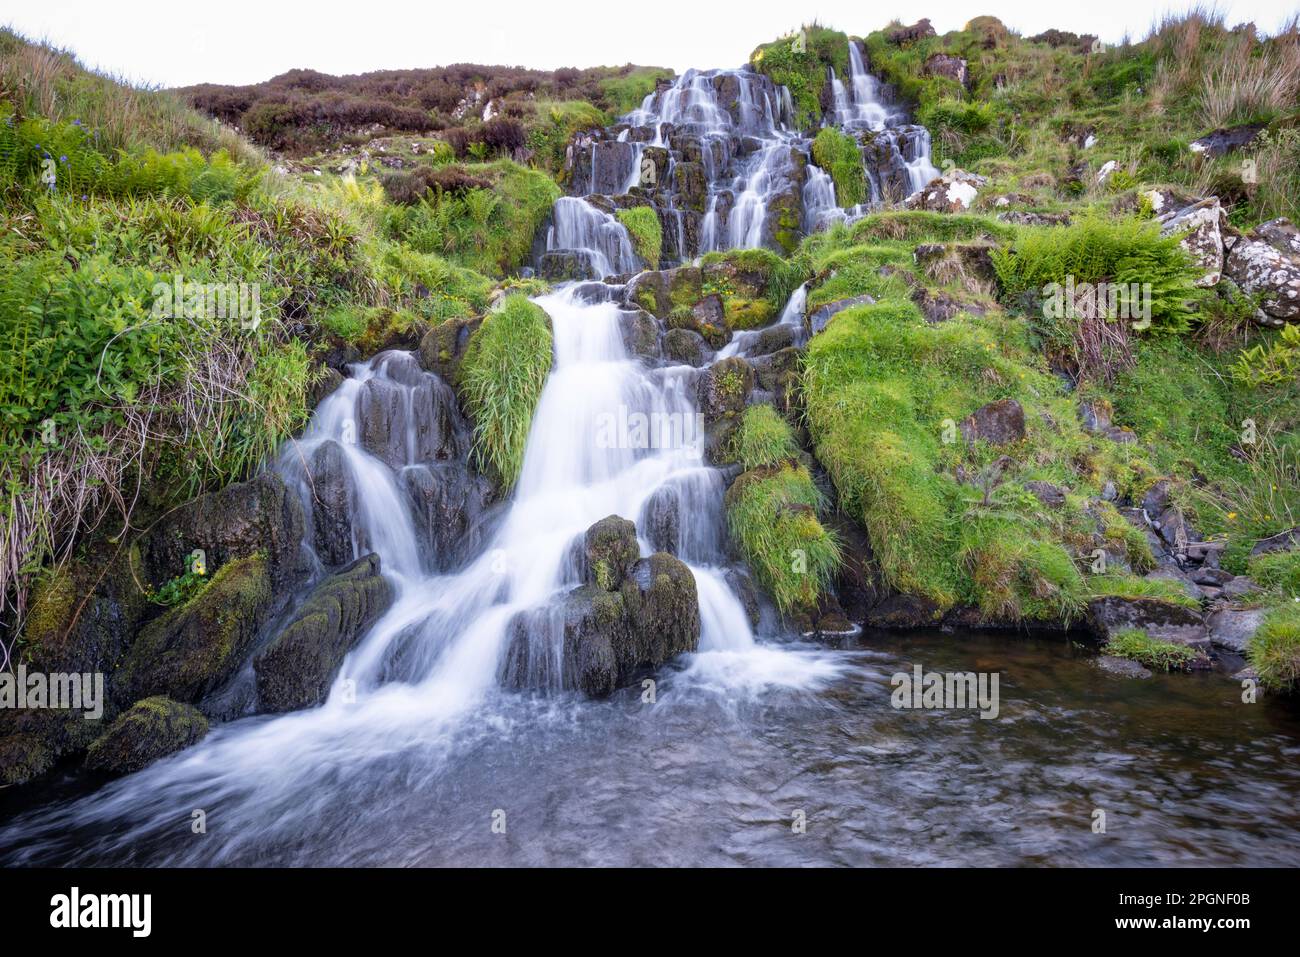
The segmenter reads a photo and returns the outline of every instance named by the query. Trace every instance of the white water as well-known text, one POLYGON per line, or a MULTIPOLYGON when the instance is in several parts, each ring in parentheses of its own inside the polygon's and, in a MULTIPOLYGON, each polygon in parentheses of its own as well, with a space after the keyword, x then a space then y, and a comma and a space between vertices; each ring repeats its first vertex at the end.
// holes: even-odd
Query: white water
POLYGON ((577 255, 588 276, 596 278, 639 271, 644 265, 636 255, 627 229, 613 216, 598 209, 582 198, 574 197, 562 197, 554 205, 546 239, 546 249, 548 253, 568 252, 577 255))
POLYGON ((312 816, 338 800, 366 799, 366 770, 379 762, 405 761, 416 780, 436 772, 446 758, 507 720, 497 680, 514 616, 530 611, 531 647, 558 655, 563 631, 545 610, 579 583, 569 547, 595 521, 614 513, 637 521, 643 555, 650 552, 643 515, 652 496, 678 507, 678 554, 696 578, 702 627, 699 645, 674 693, 747 698, 773 688, 815 689, 841 670, 827 653, 770 647, 757 642, 743 607, 724 579, 723 475, 703 461, 702 442, 684 442, 657 448, 628 448, 600 439, 605 415, 624 409, 694 418, 693 370, 683 366, 649 370, 627 353, 620 331, 621 309, 613 302, 585 303, 573 284, 536 300, 552 317, 556 358, 534 419, 514 500, 480 554, 455 574, 431 574, 420 558, 415 525, 400 485, 403 471, 422 467, 418 451, 430 441, 420 415, 407 416, 407 441, 396 468, 372 454, 356 439, 367 387, 399 390, 395 408, 417 409, 426 390, 440 383, 405 354, 389 353, 353 368, 353 375, 322 403, 302 439, 285 450, 280 467, 288 482, 310 495, 309 464, 318 448, 336 442, 356 489, 353 540, 380 554, 382 570, 396 585, 396 600, 348 658, 323 707, 274 718, 253 718, 218 727, 204 742, 52 815, 43 838, 32 834, 27 853, 38 854, 66 827, 113 823, 99 849, 128 856, 145 836, 165 830, 181 809, 221 807, 221 836, 206 846, 186 844, 175 857, 220 863, 302 834, 312 816))

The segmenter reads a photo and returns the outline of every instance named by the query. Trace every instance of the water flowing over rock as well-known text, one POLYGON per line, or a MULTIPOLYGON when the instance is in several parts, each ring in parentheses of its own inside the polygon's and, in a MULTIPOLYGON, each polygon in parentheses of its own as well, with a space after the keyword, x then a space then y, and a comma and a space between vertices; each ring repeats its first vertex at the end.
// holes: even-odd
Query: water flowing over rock
POLYGON ((691 71, 648 95, 642 104, 610 129, 578 133, 568 146, 566 166, 571 196, 558 201, 537 266, 543 275, 556 279, 618 275, 636 271, 627 258, 631 241, 610 210, 649 203, 661 221, 664 260, 686 262, 708 251, 762 246, 789 253, 802 235, 833 222, 858 217, 876 203, 903 199, 939 175, 930 162, 930 137, 923 127, 908 124, 905 112, 885 100, 880 84, 865 66, 859 44, 849 42, 850 75, 842 79, 829 70, 830 99, 823 122, 843 128, 859 141, 871 194, 869 202, 849 210, 838 208, 830 175, 810 162, 811 137, 796 128, 790 92, 749 67, 732 70, 691 71))

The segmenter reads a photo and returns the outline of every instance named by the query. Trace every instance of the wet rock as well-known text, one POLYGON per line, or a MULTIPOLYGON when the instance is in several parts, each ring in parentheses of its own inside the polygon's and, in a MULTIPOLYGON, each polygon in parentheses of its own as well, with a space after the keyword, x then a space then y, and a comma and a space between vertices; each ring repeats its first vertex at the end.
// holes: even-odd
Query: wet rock
POLYGON ((725 582, 741 603, 752 628, 758 628, 761 618, 761 605, 758 591, 751 577, 746 571, 736 568, 729 568, 725 574, 725 582))
POLYGON ((659 359, 661 354, 659 326, 652 314, 640 308, 630 311, 625 311, 620 314, 620 327, 624 343, 629 353, 650 361, 659 359))
POLYGON ((138 701, 118 717, 104 734, 91 745, 87 752, 85 763, 87 768, 117 775, 134 773, 162 758, 195 744, 207 734, 210 725, 204 715, 193 706, 161 696, 155 696, 138 701))
POLYGON ((462 559, 476 551, 481 543, 481 519, 494 498, 494 488, 490 479, 473 471, 459 461, 405 468, 401 473, 401 482, 410 503, 412 518, 426 566, 440 572, 447 572, 458 566, 462 559))
POLYGON ((1265 614, 1265 609, 1236 609, 1228 608, 1211 612, 1206 619, 1206 625, 1211 644, 1217 647, 1224 648, 1239 654, 1244 654, 1250 639, 1258 628, 1265 614))
POLYGON ((709 352, 708 345, 700 334, 692 329, 676 328, 665 333, 663 340, 663 349, 665 358, 698 368, 704 364, 709 352))
POLYGON ((393 585, 381 575, 379 555, 370 554, 324 580, 314 588, 283 629, 253 660, 260 711, 276 713, 311 707, 323 701, 345 657, 369 628, 391 605, 394 596, 393 585))
POLYGON ((412 436, 412 448, 405 454, 414 464, 461 459, 468 450, 468 428, 461 417, 454 392, 444 381, 421 374, 421 379, 411 390, 409 395, 412 436))
POLYGON ((699 213, 705 213, 708 197, 708 185, 704 167, 700 162, 679 162, 673 169, 673 181, 678 201, 683 208, 699 213))
POLYGON ((319 559, 327 565, 334 566, 345 564, 353 559, 355 551, 352 517, 356 510, 356 492, 344 449, 336 442, 328 439, 313 452, 308 471, 307 478, 311 491, 312 513, 312 545, 319 559))
POLYGON ((700 411, 707 421, 741 412, 754 387, 755 375, 753 368, 742 357, 730 357, 713 364, 701 374, 697 389, 700 411))
POLYGON ((670 555, 659 553, 633 563, 619 591, 608 591, 590 583, 570 592, 563 604, 563 686, 578 689, 590 697, 603 697, 632 682, 641 671, 657 667, 676 655, 697 649, 700 629, 698 602, 694 579, 688 567, 670 555))
POLYGON ((195 703, 227 681, 239 667, 272 606, 273 589, 267 561, 258 555, 222 564, 203 591, 183 605, 171 609, 142 630, 109 687, 117 701, 131 701, 161 694, 181 702, 195 703))
POLYGON ((1222 208, 1216 196, 1179 210, 1173 210, 1157 216, 1162 236, 1181 235, 1180 246, 1187 251, 1202 273, 1194 283, 1198 286, 1207 288, 1218 283, 1222 275, 1224 259, 1222 228, 1227 225, 1226 213, 1222 208))
POLYGON ((193 550, 204 549, 207 569, 215 569, 233 560, 264 554, 275 594, 282 594, 302 583, 308 571, 301 549, 304 532, 304 519, 298 495, 290 493, 280 478, 272 473, 264 473, 247 482, 233 484, 181 506, 159 521, 141 543, 142 566, 150 586, 157 588, 190 570, 193 550))
POLYGON ((398 382, 376 377, 368 380, 361 386, 358 403, 358 436, 362 447, 396 471, 407 463, 407 435, 409 426, 407 392, 398 382))
POLYGON ((1090 600, 1087 614, 1089 625, 1100 638, 1109 639, 1119 632, 1128 629, 1142 630, 1152 638, 1184 645, 1199 650, 1208 650, 1209 640, 1205 624, 1199 610, 1183 605, 1148 597, 1101 596, 1090 600))
POLYGON ((996 445, 1004 445, 1024 439, 1026 434, 1024 409, 1016 399, 1002 399, 982 406, 961 422, 960 429, 965 440, 970 443, 980 440, 996 445))
POLYGON ((576 281, 589 278, 592 273, 589 262, 578 250, 557 250, 548 252, 541 256, 538 265, 538 271, 541 278, 554 282, 576 281))
POLYGON ((640 554, 635 525, 630 521, 615 515, 610 515, 587 528, 584 539, 585 569, 584 580, 607 591, 613 591, 620 587, 630 566, 638 559, 640 554))
POLYGON ((810 336, 814 336, 824 331, 834 317, 838 313, 855 306, 875 303, 875 299, 869 295, 862 295, 835 301, 821 306, 805 317, 805 328, 810 336))
POLYGON ((682 562, 667 553, 656 553, 633 563, 621 589, 629 617, 629 641, 626 647, 615 647, 621 674, 627 675, 639 668, 659 665, 676 655, 697 650, 701 627, 696 583, 690 569, 682 562))
POLYGON ((756 357, 770 355, 795 346, 799 343, 795 327, 788 325, 776 325, 761 331, 750 348, 750 355, 756 357))
POLYGON ((640 525, 644 530, 645 537, 656 552, 664 552, 675 555, 678 553, 681 533, 681 515, 680 498, 676 489, 670 486, 661 486, 649 498, 643 508, 640 518, 640 525))
POLYGON ((327 366, 322 370, 320 378, 309 387, 307 399, 307 406, 313 410, 326 398, 334 392, 344 381, 344 377, 337 369, 327 366))
POLYGON ((1102 655, 1096 661, 1096 666, 1106 673, 1120 677, 1140 679, 1147 679, 1153 676, 1151 672, 1138 662, 1115 656, 1102 655))

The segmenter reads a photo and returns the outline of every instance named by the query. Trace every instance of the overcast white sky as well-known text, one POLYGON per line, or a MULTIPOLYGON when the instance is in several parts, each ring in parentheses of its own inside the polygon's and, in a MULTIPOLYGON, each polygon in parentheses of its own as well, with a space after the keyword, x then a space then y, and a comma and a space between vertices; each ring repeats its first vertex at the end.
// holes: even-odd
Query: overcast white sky
MULTIPOLYGON (((187 3, 182 0, 23 0, 4 0, 0 21, 24 34, 72 49, 84 63, 140 81, 172 86, 202 82, 251 83, 299 67, 337 74, 471 62, 547 68, 632 63, 682 68, 739 66, 755 46, 813 20, 859 36, 897 18, 909 23, 927 15, 940 33, 958 28, 975 15, 992 14, 1026 36, 1054 27, 1117 41, 1128 33, 1139 39, 1162 11, 1187 8, 1188 1, 1097 0, 1063 3, 1040 0, 920 0, 914 3, 866 3, 861 0, 754 0, 737 4, 705 0, 428 0, 419 3, 318 0, 307 4, 277 0, 223 0, 217 3, 187 3)), ((1230 24, 1253 19, 1265 33, 1273 31, 1297 6, 1289 0, 1220 0, 1230 24)))

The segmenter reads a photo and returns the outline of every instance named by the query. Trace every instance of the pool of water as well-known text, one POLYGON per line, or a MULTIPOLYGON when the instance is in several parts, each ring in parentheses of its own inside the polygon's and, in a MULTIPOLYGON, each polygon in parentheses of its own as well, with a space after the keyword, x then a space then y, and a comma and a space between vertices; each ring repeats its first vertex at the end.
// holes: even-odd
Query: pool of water
POLYGON ((200 746, 98 790, 20 812, 0 826, 0 862, 5 864, 492 865, 1294 865, 1300 862, 1300 715, 1291 703, 1266 697, 1245 705, 1239 684, 1221 675, 1159 675, 1147 680, 1120 679, 1098 670, 1093 654, 1065 640, 937 633, 869 634, 843 649, 786 646, 693 655, 658 674, 653 704, 637 686, 595 703, 566 697, 495 694, 452 724, 411 722, 411 701, 395 697, 361 724, 344 719, 322 734, 320 714, 250 719, 219 727, 200 746), (970 710, 895 710, 890 677, 918 664, 926 671, 998 673, 999 716, 986 721, 970 710), (805 679, 797 689, 772 680, 794 662, 805 679), (207 833, 194 833, 195 810, 203 813, 207 833), (1094 831, 1097 810, 1105 812, 1105 834, 1094 831))

